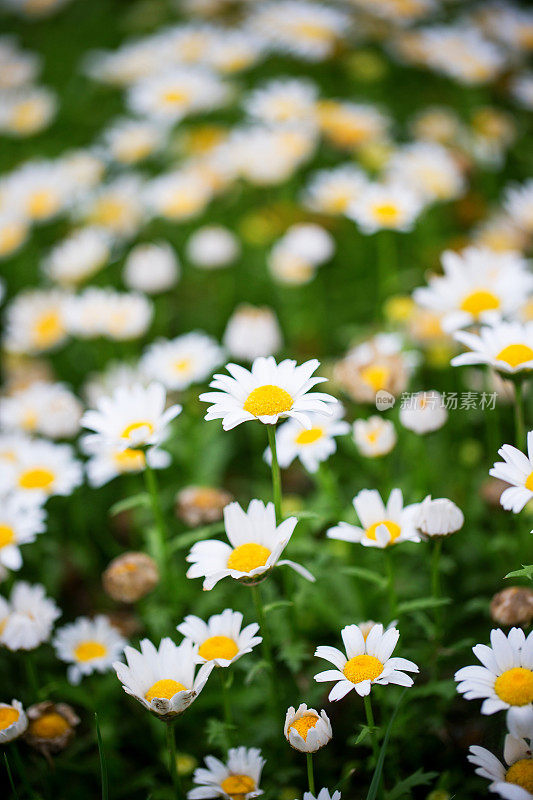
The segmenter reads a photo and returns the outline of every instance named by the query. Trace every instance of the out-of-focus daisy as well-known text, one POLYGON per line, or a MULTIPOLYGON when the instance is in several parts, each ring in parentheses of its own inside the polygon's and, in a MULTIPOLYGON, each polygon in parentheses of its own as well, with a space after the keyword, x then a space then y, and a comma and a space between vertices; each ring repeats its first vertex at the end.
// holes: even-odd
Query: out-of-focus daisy
POLYGON ((484 37, 476 27, 461 24, 453 25, 437 25, 421 30, 417 55, 422 56, 421 60, 430 67, 463 83, 473 85, 485 84, 498 75, 504 67, 506 60, 502 49, 493 42, 484 37))
POLYGON ((115 120, 113 125, 103 133, 103 147, 107 155, 113 160, 121 164, 135 164, 149 157, 161 147, 165 139, 165 131, 159 126, 147 120, 129 119, 115 120))
POLYGON ((427 538, 441 537, 450 535, 461 529, 464 523, 464 515, 460 508, 450 500, 446 498, 433 498, 429 494, 419 505, 416 517, 416 525, 422 534, 427 538))
POLYGON ((30 19, 40 18, 49 16, 53 14, 63 6, 67 4, 71 0, 5 0, 5 4, 13 12, 20 16, 30 19))
POLYGON ((219 76, 204 67, 196 66, 180 66, 156 75, 146 77, 133 86, 129 92, 127 101, 130 109, 136 114, 167 124, 175 124, 189 114, 212 110, 224 104, 228 98, 228 88, 219 76))
POLYGON ((384 390, 395 397, 405 390, 414 362, 411 354, 403 351, 402 338, 396 334, 379 334, 351 348, 343 359, 339 361, 335 367, 334 377, 343 389, 356 401, 375 403, 377 393, 384 390))
POLYGON ((129 646, 125 647, 124 652, 127 663, 115 662, 113 666, 125 692, 133 697, 156 716, 166 721, 172 719, 186 710, 201 692, 214 666, 213 662, 203 664, 195 675, 195 669, 197 662, 197 648, 187 638, 177 647, 170 638, 164 638, 157 649, 147 638, 140 641, 140 652, 129 646))
POLYGON ((222 419, 224 430, 229 430, 243 422, 256 419, 265 424, 276 424, 280 418, 291 417, 297 420, 306 428, 313 427, 307 413, 312 412, 327 414, 332 413, 329 404, 338 402, 333 396, 323 393, 310 391, 316 384, 324 382, 326 378, 310 377, 319 365, 318 360, 314 359, 297 366, 295 361, 287 359, 277 364, 273 357, 259 357, 252 362, 251 372, 236 364, 228 364, 226 368, 232 377, 223 374, 216 375, 210 386, 218 391, 201 394, 200 400, 211 404, 204 419, 222 419))
POLYGON ((329 99, 319 102, 318 107, 320 126, 323 133, 336 146, 349 150, 357 150, 371 143, 385 141, 390 120, 374 105, 332 100, 329 99))
POLYGON ((45 87, 30 86, 14 90, 2 92, 0 96, 0 129, 3 133, 18 137, 30 136, 40 132, 50 124, 55 114, 57 107, 57 101, 55 93, 45 87))
POLYGON ((85 437, 82 441, 82 448, 89 458, 85 466, 89 483, 93 487, 98 488, 118 476, 131 473, 141 472, 145 469, 147 464, 153 469, 163 469, 169 466, 171 462, 170 454, 156 447, 152 447, 147 450, 136 448, 125 448, 121 446, 103 445, 101 441, 88 441, 85 437))
POLYGON ((83 678, 95 672, 105 672, 111 669, 114 663, 123 652, 126 642, 115 627, 110 624, 108 617, 101 614, 92 619, 87 617, 80 617, 72 623, 68 624, 57 630, 53 640, 53 644, 58 658, 69 665, 67 672, 68 680, 74 684, 80 683, 83 678))
POLYGON ((106 264, 110 257, 112 240, 108 231, 95 227, 84 227, 70 234, 63 240, 54 246, 42 264, 43 273, 53 281, 64 286, 71 286, 80 283, 95 274, 106 264))
POLYGON ((375 183, 369 185, 354 203, 348 208, 347 215, 354 220, 364 233, 371 234, 384 229, 395 230, 404 232, 412 229, 423 207, 421 195, 405 184, 381 184, 375 183))
POLYGON ((387 165, 386 173, 389 180, 394 183, 408 185, 419 192, 430 201, 436 200, 445 201, 458 197, 464 189, 464 180, 456 159, 450 153, 445 147, 436 143, 418 142, 401 147, 392 157, 387 165))
POLYGON ((388 454, 395 447, 397 440, 397 435, 393 422, 377 415, 373 415, 367 419, 358 419, 353 422, 353 433, 354 441, 360 453, 367 457, 379 457, 388 454))
POLYGON ((237 259, 241 250, 239 241, 232 231, 222 226, 210 225, 198 229, 188 238, 186 249, 187 258, 194 266, 204 269, 216 269, 227 266, 237 259))
POLYGON ((314 577, 300 565, 288 560, 279 560, 281 554, 289 542, 297 522, 295 517, 288 518, 276 527, 275 511, 273 503, 265 504, 259 500, 252 500, 246 512, 235 501, 224 508, 224 523, 227 536, 230 544, 216 540, 208 540, 195 543, 186 559, 192 565, 187 572, 187 578, 204 577, 203 590, 211 590, 222 578, 229 577, 252 585, 262 581, 275 566, 289 566, 308 580, 315 581, 314 577))
POLYGON ((195 769, 192 782, 197 786, 187 793, 188 800, 203 800, 209 798, 220 798, 224 800, 235 798, 239 800, 250 800, 263 794, 259 786, 262 771, 265 761, 261 756, 261 751, 256 748, 237 747, 229 749, 227 760, 225 764, 213 756, 208 756, 205 760, 206 766, 195 769))
POLYGON ((243 614, 226 608, 222 613, 211 616, 206 623, 198 617, 193 615, 188 615, 181 624, 177 626, 177 630, 197 647, 197 663, 213 662, 217 667, 227 667, 247 653, 251 652, 254 647, 261 643, 262 637, 256 635, 259 629, 258 623, 251 623, 242 629, 243 614))
POLYGON ((55 621, 61 616, 61 612, 53 600, 46 596, 44 587, 39 584, 32 585, 21 581, 14 584, 8 602, 0 596, 0 644, 13 651, 34 649, 44 642, 49 640, 55 621))
POLYGON ((59 162, 47 161, 35 161, 26 163, 10 175, 6 182, 5 190, 8 203, 12 208, 36 223, 47 222, 65 210, 67 204, 73 195, 73 182, 59 162))
POLYGON ((330 721, 325 711, 319 712, 303 703, 296 710, 293 706, 287 710, 284 727, 284 734, 287 740, 293 748, 301 752, 314 753, 327 744, 332 738, 332 730, 330 721))
POLYGON ((81 404, 74 394, 64 385, 57 383, 35 382, 28 387, 0 399, 0 427, 9 430, 21 430, 27 433, 37 434, 51 438, 70 438, 78 432, 82 409, 81 404))
POLYGON ((311 210, 316 212, 337 215, 347 213, 350 206, 360 198, 368 183, 368 179, 358 167, 352 164, 344 164, 330 169, 320 170, 312 174, 303 194, 304 205, 311 210))
POLYGON ((403 427, 418 434, 425 434, 439 429, 447 422, 448 414, 443 396, 438 391, 430 390, 410 394, 401 404, 399 414, 399 420, 403 427))
POLYGON ((276 78, 258 87, 245 100, 244 106, 246 111, 249 115, 269 124, 282 124, 288 122, 297 121, 309 124, 314 124, 316 120, 316 103, 318 96, 318 88, 312 81, 294 78, 276 78))
POLYGON ((119 361, 111 361, 106 366, 105 370, 100 373, 90 373, 86 381, 83 386, 82 392, 89 407, 96 406, 97 402, 101 397, 105 397, 111 395, 119 388, 132 388, 138 384, 147 385, 147 382, 138 368, 138 364, 119 361))
POLYGON ((120 237, 128 238, 135 235, 142 223, 145 215, 145 209, 142 202, 142 182, 138 175, 131 172, 116 178, 110 182, 96 188, 89 196, 85 196, 80 202, 78 214, 87 223, 107 229, 110 233, 120 237))
POLYGON ((528 456, 515 447, 505 443, 497 452, 504 460, 494 464, 488 473, 493 477, 512 485, 503 491, 500 497, 500 502, 503 508, 518 514, 533 497, 533 430, 527 436, 528 456))
POLYGON ((83 416, 81 422, 83 426, 96 433, 86 436, 86 442, 125 449, 159 445, 168 435, 168 425, 182 410, 181 405, 173 405, 165 410, 166 394, 164 387, 157 383, 151 383, 147 388, 139 384, 133 387, 118 387, 111 396, 99 398, 95 410, 88 410, 83 416))
POLYGON ((7 208, 0 209, 0 258, 7 258, 17 251, 24 244, 27 239, 29 231, 29 224, 26 218, 21 214, 7 208))
POLYGON ((313 223, 298 223, 291 226, 279 240, 274 245, 268 259, 269 267, 276 278, 284 282, 299 284, 304 283, 313 278, 317 268, 332 257, 335 249, 335 243, 330 234, 322 227, 313 223))
POLYGON ((365 12, 393 23, 400 25, 408 25, 413 22, 428 16, 438 8, 436 0, 404 0, 353 0, 355 6, 365 12))
MULTIPOLYGON (((311 427, 303 429, 300 423, 296 420, 289 420, 279 427, 276 433, 276 446, 279 465, 284 468, 288 467, 296 457, 303 465, 309 472, 314 473, 318 470, 320 463, 328 459, 338 449, 334 437, 347 434, 350 429, 349 423, 341 419, 345 411, 340 403, 334 406, 333 414, 327 417, 322 414, 309 414, 311 427)), ((271 463, 271 453, 269 447, 265 453, 266 462, 271 463)))
POLYGON ((18 700, 14 699, 9 703, 0 703, 0 744, 3 745, 18 738, 26 731, 28 724, 27 718, 22 705, 18 700))
POLYGON ((533 179, 529 179, 521 185, 514 185, 509 187, 505 193, 504 202, 505 209, 512 221, 523 230, 529 234, 533 233, 533 179))
POLYGON ((110 288, 89 287, 79 294, 68 298, 64 307, 65 320, 69 332, 81 338, 92 338, 101 336, 120 341, 126 341, 138 338, 144 334, 150 325, 153 314, 153 303, 141 292, 117 292, 110 288))
POLYGON ((15 352, 33 354, 47 351, 55 348, 63 344, 67 336, 67 331, 65 319, 65 303, 68 296, 57 290, 32 290, 18 295, 7 308, 5 323, 5 345, 8 350, 15 352))
POLYGON ((533 110, 533 72, 524 72, 515 76, 511 82, 510 89, 513 96, 522 106, 529 110, 533 110))
POLYGON ((335 685, 328 696, 330 701, 340 700, 353 690, 363 697, 370 693, 373 684, 386 685, 391 683, 407 687, 413 686, 413 680, 406 672, 418 673, 419 669, 414 662, 398 657, 391 657, 400 635, 396 628, 390 628, 384 632, 382 624, 375 624, 365 640, 361 631, 357 625, 349 625, 342 629, 341 634, 345 648, 346 655, 336 648, 328 646, 318 646, 314 656, 331 662, 336 668, 319 673, 314 677, 317 682, 335 681, 335 685))
POLYGON ((22 565, 22 558, 19 547, 22 545, 34 542, 37 535, 45 532, 45 512, 38 504, 25 502, 19 493, 13 493, 2 497, 0 505, 0 564, 10 570, 19 570, 22 565))
POLYGON ((144 199, 147 206, 153 213, 172 221, 179 221, 193 218, 203 212, 213 195, 213 189, 206 178, 201 175, 199 171, 185 167, 168 172, 160 174, 149 182, 145 188, 144 199))
POLYGON ((215 367, 220 364, 223 359, 223 352, 215 339, 200 331, 195 331, 178 337, 172 340, 159 340, 152 344, 145 352, 140 363, 141 370, 151 379, 161 383, 169 390, 183 390, 192 384, 201 382, 211 375, 215 367))
POLYGON ((31 499, 42 501, 53 495, 68 496, 82 483, 82 469, 80 463, 75 459, 72 447, 65 444, 57 444, 44 440, 35 440, 21 440, 16 449, 13 461, 5 464, 0 472, 0 491, 17 491, 31 499))
POLYGON ((126 260, 123 271, 123 279, 126 286, 130 289, 151 294, 155 294, 169 290, 177 283, 180 275, 180 266, 176 253, 169 243, 162 241, 158 242, 138 244, 131 250, 126 260))
POLYGON ((358 542, 365 546, 382 548, 405 541, 412 541, 417 542, 420 538, 416 529, 415 518, 419 504, 403 505, 403 496, 400 489, 393 489, 385 506, 378 491, 363 489, 353 500, 353 504, 362 526, 356 526, 343 522, 327 531, 327 537, 352 542, 358 542))
POLYGON ((282 346, 282 335, 277 318, 273 310, 267 306, 258 307, 247 304, 242 304, 237 307, 228 321, 223 338, 223 345, 230 355, 239 360, 251 361, 261 356, 274 355, 282 346))
POLYGON ((469 750, 468 761, 476 767, 475 773, 490 781, 488 789, 506 800, 530 800, 533 796, 533 754, 532 750, 533 728, 529 726, 526 737, 516 734, 515 726, 511 725, 512 731, 506 735, 504 745, 504 759, 505 765, 487 749, 476 745, 470 746, 469 750))
POLYGON ((316 797, 310 792, 305 792, 303 796, 303 800, 341 800, 341 791, 334 791, 330 792, 327 788, 322 788, 316 796, 316 797))
POLYGON ((514 375, 525 372, 526 373, 533 369, 533 321, 522 324, 515 322, 503 322, 490 327, 482 327, 478 334, 462 331, 456 333, 455 338, 469 348, 469 352, 463 353, 453 358, 451 362, 452 366, 459 366, 477 364, 487 364, 506 376, 514 375))
POLYGON ((36 53, 20 49, 17 41, 14 37, 8 36, 3 36, 0 40, 0 88, 5 89, 16 88, 30 83, 37 77, 42 65, 40 56, 36 53))

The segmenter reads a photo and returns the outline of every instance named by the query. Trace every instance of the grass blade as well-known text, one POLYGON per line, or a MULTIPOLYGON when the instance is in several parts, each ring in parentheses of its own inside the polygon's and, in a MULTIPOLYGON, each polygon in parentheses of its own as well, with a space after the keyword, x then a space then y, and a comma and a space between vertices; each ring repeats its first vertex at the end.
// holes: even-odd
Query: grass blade
POLYGON ((102 800, 108 800, 109 796, 108 787, 108 782, 107 767, 101 734, 98 719, 98 715, 95 711, 95 721, 100 763, 101 772, 102 794, 102 800))

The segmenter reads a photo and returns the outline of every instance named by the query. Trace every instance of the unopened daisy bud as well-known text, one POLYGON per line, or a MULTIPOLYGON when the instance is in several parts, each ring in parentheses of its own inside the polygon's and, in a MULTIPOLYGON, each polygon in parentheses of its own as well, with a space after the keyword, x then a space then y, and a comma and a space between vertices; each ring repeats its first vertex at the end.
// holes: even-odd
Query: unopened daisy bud
POLYGON ((407 429, 419 434, 423 434, 435 431, 441 428, 447 420, 448 413, 443 401, 443 397, 437 392, 432 390, 430 391, 419 392, 408 397, 404 405, 400 408, 399 417, 401 424, 407 429))
POLYGON ((223 518, 223 508, 235 499, 229 492, 215 487, 187 486, 176 495, 176 515, 188 525, 193 527, 218 521, 223 518))
POLYGON ((56 704, 48 700, 31 706, 27 710, 28 726, 25 736, 26 742, 45 756, 62 751, 70 744, 75 735, 75 729, 81 720, 70 705, 63 703, 56 704))
POLYGON ((157 584, 159 580, 159 572, 155 561, 145 553, 139 552, 127 552, 112 560, 103 574, 102 579, 104 591, 113 599, 120 602, 132 603, 147 595, 157 584))
POLYGON ((446 498, 438 498, 433 500, 429 494, 419 506, 416 520, 416 524, 419 530, 427 537, 436 537, 447 536, 458 531, 464 525, 464 516, 461 510, 453 502, 446 498))
POLYGON ((392 451, 396 444, 397 440, 397 434, 393 423, 377 415, 374 415, 365 420, 361 419, 356 420, 353 425, 353 435, 354 441, 360 453, 364 456, 373 458, 385 455, 392 451))
POLYGON ((521 586, 511 586, 495 594, 490 603, 490 611, 492 619, 498 624, 507 625, 529 625, 533 619, 533 590, 527 587, 521 586))
POLYGON ((234 312, 228 321, 222 342, 231 356, 240 360, 251 361, 260 356, 274 355, 280 349, 282 342, 281 331, 276 317, 273 311, 267 307, 257 307, 243 303, 234 312))
POLYGON ((302 703, 296 711, 294 707, 287 709, 284 728, 284 735, 291 746, 298 751, 309 753, 314 753, 327 744, 332 739, 332 730, 329 718, 323 710, 319 713, 314 709, 308 709, 307 705, 302 703))
POLYGON ((28 723, 27 718, 21 703, 17 700, 13 699, 11 704, 5 703, 0 703, 0 745, 4 744, 20 737, 26 730, 28 723))

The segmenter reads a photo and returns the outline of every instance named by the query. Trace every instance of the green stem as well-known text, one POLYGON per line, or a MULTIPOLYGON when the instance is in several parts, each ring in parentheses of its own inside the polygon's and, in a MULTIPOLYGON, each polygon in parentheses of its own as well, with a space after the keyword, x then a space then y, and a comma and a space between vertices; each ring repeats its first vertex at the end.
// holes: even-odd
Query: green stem
POLYGON ((41 698, 41 691, 37 680, 34 663, 33 662, 33 655, 31 652, 27 652, 23 660, 25 665, 26 675, 29 686, 34 697, 34 701, 39 701, 41 698))
POLYGON ((375 728, 375 723, 371 700, 370 693, 364 697, 364 702, 367 724, 367 725, 370 730, 374 765, 377 761, 379 753, 378 741, 377 740, 375 728))
POLYGON ((396 617, 397 601, 394 577, 394 567, 392 557, 392 545, 385 547, 385 556, 387 572, 387 582, 389 601, 389 613, 391 622, 396 617))
POLYGON ((4 752, 4 757, 5 765, 9 781, 15 800, 18 800, 19 797, 14 781, 6 752, 4 752))
POLYGON ((514 381, 515 392, 514 411, 516 445, 518 449, 522 449, 524 447, 525 433, 524 412, 523 389, 523 382, 519 379, 514 381))
MULTIPOLYGON (((433 544, 431 567, 431 575, 432 597, 436 600, 440 599, 441 594, 440 579, 440 558, 442 547, 442 537, 437 537, 433 544)), ((435 639, 438 643, 440 637, 441 618, 440 609, 437 605, 434 610, 435 632, 435 639)))
POLYGON ((216 669, 218 670, 221 686, 221 692, 224 717, 227 731, 228 747, 231 746, 231 731, 233 727, 233 719, 230 701, 225 674, 225 668, 219 667, 216 669))
POLYGON ((108 800, 109 795, 107 766, 101 733, 98 719, 98 715, 95 711, 95 715, 94 713, 98 748, 99 754, 102 791, 102 800, 108 800))
POLYGON ((267 432, 271 455, 271 466, 273 493, 273 498, 275 509, 276 519, 277 525, 282 521, 282 498, 281 475, 277 454, 276 439, 276 425, 267 425, 267 432))
POLYGON ((251 587, 256 611, 256 615, 260 628, 260 634, 262 637, 262 648, 264 658, 268 665, 268 669, 270 676, 273 704, 277 714, 279 711, 279 704, 278 689, 276 681, 273 651, 269 631, 267 627, 265 615, 262 600, 260 586, 256 585, 251 587))
POLYGON ((175 727, 173 722, 171 722, 166 724, 166 735, 169 764, 169 770, 175 797, 180 799, 184 797, 177 768, 177 758, 175 734, 175 727))
POLYGON ((308 783, 309 791, 314 798, 315 796, 315 786, 313 764, 313 753, 307 753, 307 769, 308 783))
POLYGON ((168 539, 168 531, 161 507, 157 482, 153 468, 148 463, 147 458, 144 472, 146 488, 149 495, 157 534, 155 558, 158 565, 163 582, 167 573, 168 561, 167 543, 168 539))

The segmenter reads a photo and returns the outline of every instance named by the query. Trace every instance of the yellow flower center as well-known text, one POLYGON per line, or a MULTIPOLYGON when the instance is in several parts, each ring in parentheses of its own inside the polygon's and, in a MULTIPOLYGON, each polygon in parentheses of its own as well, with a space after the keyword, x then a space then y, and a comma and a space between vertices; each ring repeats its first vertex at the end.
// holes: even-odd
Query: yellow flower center
POLYGON ((55 479, 55 474, 51 470, 44 468, 34 468, 23 471, 18 478, 18 484, 20 488, 29 490, 33 489, 46 490, 50 489, 55 479))
POLYGON ((373 681, 380 676, 383 670, 383 665, 376 657, 364 654, 353 657, 347 662, 342 670, 347 679, 353 683, 358 683, 367 680, 373 681))
POLYGON ((190 370, 191 364, 191 359, 187 358, 181 358, 183 359, 178 359, 174 361, 173 366, 174 371, 180 374, 186 373, 190 370))
POLYGON ((26 229, 21 225, 11 224, 13 225, 5 226, 0 232, 0 255, 7 255, 19 247, 26 235, 26 229))
POLYGON ((107 653, 107 647, 100 642, 93 640, 89 640, 82 642, 76 646, 73 653, 76 660, 81 662, 85 662, 104 657, 107 653))
POLYGON ((23 414, 20 420, 21 427, 25 430, 29 432, 33 431, 36 429, 38 421, 38 415, 34 410, 30 409, 26 409, 23 414))
POLYGON ((482 313, 491 310, 497 310, 500 306, 500 300, 496 295, 489 291, 485 290, 478 290, 471 293, 464 298, 460 306, 461 310, 471 314, 475 317, 477 317, 482 313))
POLYGON ((512 706, 523 706, 533 702, 533 671, 529 669, 521 667, 516 667, 505 671, 495 680, 494 688, 497 695, 506 703, 512 706))
POLYGON ((301 431, 297 436, 295 440, 296 444, 305 445, 312 444, 322 438, 324 433, 323 429, 319 427, 313 427, 312 429, 306 430, 301 431))
POLYGON ((393 543, 401 534, 401 528, 398 524, 391 520, 382 520, 373 524, 366 530, 366 534, 369 539, 376 541, 376 531, 379 526, 385 526, 389 534, 390 538, 389 544, 393 543))
POLYGON ((47 739, 54 739, 61 736, 69 730, 70 726, 66 719, 57 712, 50 712, 44 714, 36 720, 30 721, 29 726, 29 733, 34 736, 47 739))
POLYGON ((254 790, 255 788, 255 782, 249 775, 229 775, 228 777, 222 780, 220 785, 224 792, 233 800, 242 800, 246 794, 254 790))
POLYGON ((58 203, 57 198, 50 190, 41 190, 33 193, 29 199, 27 209, 30 217, 37 219, 42 219, 52 214, 57 208, 58 203))
POLYGON ((90 216, 92 221, 96 224, 100 224, 104 226, 113 226, 121 222, 125 212, 125 205, 118 198, 108 197, 104 197, 97 202, 90 216))
POLYGON ((149 702, 155 698, 161 698, 170 700, 175 694, 186 689, 186 687, 181 683, 172 679, 162 679, 155 682, 144 695, 145 699, 149 702))
POLYGON ((182 90, 174 89, 165 92, 162 97, 164 104, 173 106, 178 105, 182 105, 188 101, 189 97, 188 93, 182 90))
POLYGON ((5 524, 0 524, 0 549, 10 544, 15 541, 15 535, 14 531, 12 527, 5 524))
POLYGON ((128 448, 126 450, 118 452, 113 455, 113 458, 118 469, 124 472, 140 470, 145 466, 145 456, 142 450, 128 448))
POLYGON ((311 714, 304 714, 304 715, 290 724, 289 729, 293 729, 306 741, 308 732, 310 729, 315 727, 318 721, 319 717, 315 715, 311 714))
POLYGON ((533 472, 531 472, 527 478, 524 485, 526 489, 533 492, 533 472))
POLYGON ((20 715, 16 708, 13 708, 11 705, 6 707, 0 708, 0 731, 3 731, 15 722, 17 721, 20 715))
POLYGON ((179 218, 183 216, 194 214, 204 205, 204 195, 188 193, 182 190, 174 192, 165 203, 163 207, 163 213, 170 218, 179 218))
POLYGON ((132 423, 125 427, 121 434, 121 438, 125 439, 129 439, 133 433, 140 431, 142 429, 144 429, 144 437, 147 438, 154 433, 154 428, 153 424, 149 421, 145 420, 140 420, 132 423))
POLYGON ((526 362, 533 360, 533 349, 527 345, 521 344, 513 344, 507 346, 496 355, 497 360, 503 361, 513 368, 517 367, 526 362))
POLYGON ((59 314, 57 310, 50 310, 39 317, 36 322, 33 329, 34 337, 36 345, 41 348, 46 348, 55 344, 64 334, 64 328, 59 314))
POLYGON ((508 769, 505 777, 505 781, 520 786, 528 792, 533 793, 533 758, 525 758, 517 761, 508 769))
POLYGON ((235 548, 230 555, 227 562, 227 568, 243 572, 249 572, 257 567, 264 566, 271 553, 269 549, 262 545, 254 543, 246 543, 235 548))
POLYGON ((332 37, 332 32, 326 27, 317 23, 307 22, 302 22, 295 25, 295 30, 296 34, 306 39, 319 42, 328 42, 332 37))
POLYGON ((385 388, 390 376, 390 368, 383 364, 374 364, 363 368, 360 373, 361 379, 371 387, 376 392, 385 388))
POLYGON ((200 646, 198 652, 200 656, 208 661, 218 658, 230 660, 238 654, 238 647, 234 640, 226 636, 214 636, 205 640, 200 646))
POLYGON ((248 396, 243 407, 244 411, 249 413, 256 417, 263 416, 272 416, 289 411, 292 407, 293 403, 293 399, 289 393, 280 387, 271 384, 267 384, 256 388, 248 396))
POLYGON ((389 225, 393 225, 398 222, 399 216, 399 210, 397 206, 390 202, 388 203, 383 203, 376 205, 373 209, 376 220, 382 225, 386 226, 389 225))
POLYGON ((14 110, 13 116, 11 122, 13 130, 19 133, 31 132, 37 126, 43 118, 40 106, 34 102, 30 101, 26 101, 18 104, 14 110))

